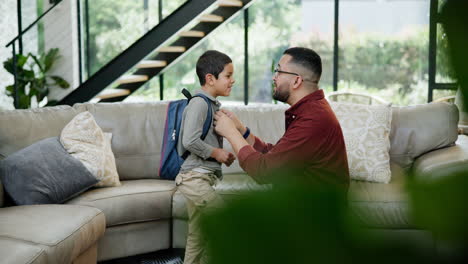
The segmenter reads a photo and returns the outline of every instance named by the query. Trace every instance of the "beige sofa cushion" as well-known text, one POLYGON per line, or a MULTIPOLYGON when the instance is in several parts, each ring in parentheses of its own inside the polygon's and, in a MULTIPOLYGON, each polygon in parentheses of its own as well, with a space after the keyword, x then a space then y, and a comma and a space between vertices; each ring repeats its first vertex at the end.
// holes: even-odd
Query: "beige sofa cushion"
MULTIPOLYGON (((171 220, 169 219, 145 222, 114 226, 106 228, 106 234, 98 241, 98 261, 102 261, 147 253, 170 248, 170 240, 172 229, 170 224, 171 220)), ((111 263, 136 263, 134 262, 114 261, 111 263)), ((155 263, 152 260, 145 263, 155 263)), ((140 262, 135 262, 143 264, 145 261, 140 262)), ((169 262, 161 262, 164 263, 171 263, 169 262)))
POLYGON ((41 247, 24 241, 12 239, 7 237, 0 237, 0 263, 9 264, 13 263, 42 264, 47 264, 47 259, 44 251, 41 247))
MULTIPOLYGON (((389 138, 391 119, 391 108, 387 106, 369 106, 331 102, 331 104, 337 114, 338 119, 342 122, 343 130, 345 134, 345 142, 349 145, 348 149, 348 158, 351 169, 351 176, 355 179, 388 182, 391 175, 389 167, 389 156, 388 152, 390 147, 389 138), (361 133, 360 129, 368 133, 361 133), (367 159, 361 159, 364 155, 367 159)), ((266 142, 274 144, 281 138, 285 130, 284 113, 289 106, 284 104, 273 105, 269 104, 256 104, 247 106, 227 106, 226 109, 233 111, 245 125, 249 127, 254 134, 266 142)), ((243 173, 237 160, 229 167, 223 166, 223 173, 243 173)), ((232 148, 227 140, 224 140, 224 148, 232 152, 232 148)))
POLYGON ((15 206, 0 209, 0 237, 6 237, 36 245, 44 249, 48 264, 58 264, 69 263, 97 242, 100 237, 104 234, 105 228, 105 217, 103 213, 95 208, 83 206, 61 205, 34 205, 30 206, 15 206))
POLYGON ((0 111, 0 158, 3 158, 40 140, 45 138, 54 137, 58 137, 66 124, 81 111, 67 106, 55 106, 57 107, 36 108, 34 109, 22 110, 0 111))
POLYGON ((111 148, 111 143, 112 135, 109 133, 104 133, 95 121, 92 115, 87 110, 75 116, 64 128, 60 136, 60 142, 70 155, 82 162, 83 164, 99 182, 95 185, 99 187, 107 187, 120 186, 119 176, 117 172, 114 155, 111 148))
MULTIPOLYGON (((290 106, 283 104, 274 105, 270 104, 254 104, 256 103, 246 106, 229 106, 223 107, 235 113, 238 117, 246 126, 250 128, 251 132, 266 142, 275 144, 285 132, 285 121, 284 112, 290 106)), ((239 165, 237 158, 228 168, 223 163, 222 167, 223 173, 233 174, 234 173, 245 173, 239 165)), ((225 138, 223 144, 224 148, 230 152, 234 153, 230 144, 225 138)))
MULTIPOLYGON (((349 201, 351 205, 351 210, 362 224, 367 227, 378 228, 388 228, 392 229, 397 228, 409 228, 413 227, 408 213, 407 196, 405 190, 405 173, 399 165, 392 163, 391 166, 392 175, 391 180, 388 184, 363 181, 352 180, 350 185, 349 194, 349 201)), ((223 181, 219 182, 215 187, 218 193, 226 200, 236 199, 234 198, 241 196, 243 192, 255 190, 260 191, 269 189, 272 185, 258 185, 252 178, 245 174, 230 174, 224 176, 223 181)), ((185 202, 185 197, 177 190, 172 201, 173 213, 173 218, 184 220, 188 218, 185 202)))
POLYGON ((440 103, 434 103, 403 107, 393 107, 392 128, 391 127, 390 140, 391 144, 390 153, 391 160, 405 169, 409 169, 413 163, 415 158, 432 150, 452 145, 457 140, 458 134, 457 126, 458 122, 458 109, 454 104, 440 103))
POLYGON ((349 103, 329 102, 340 124, 343 132, 345 142, 348 161, 349 171, 351 179, 387 183, 390 181, 391 175, 389 162, 390 162, 389 152, 390 146, 389 138, 391 123, 391 107, 386 105, 362 105, 349 103))
POLYGON ((150 179, 138 180, 121 181, 122 186, 109 188, 97 188, 90 190, 67 202, 67 204, 71 204, 91 206, 99 209, 104 212, 108 227, 113 226, 132 223, 151 221, 162 219, 167 219, 171 217, 171 202, 172 196, 176 188, 174 181, 150 179))
POLYGON ((402 229, 413 228, 409 214, 408 205, 408 197, 405 188, 405 171, 398 165, 391 162, 391 167, 392 175, 391 180, 388 184, 359 181, 351 181, 348 195, 351 210, 363 226, 368 227, 375 228, 402 229))
POLYGON ((116 103, 94 104, 78 104, 73 107, 77 109, 85 109, 91 113, 99 126, 105 132, 112 133, 113 137, 112 142, 112 148, 116 160, 117 170, 121 181, 123 180, 159 178, 158 173, 162 139, 165 121, 167 102, 155 102, 153 103, 116 103))
POLYGON ((444 168, 451 167, 458 164, 467 163, 468 161, 468 136, 464 135, 460 135, 454 146, 451 146, 432 151, 421 156, 416 159, 412 167, 415 173, 419 175, 430 175, 434 171, 439 171, 444 168))

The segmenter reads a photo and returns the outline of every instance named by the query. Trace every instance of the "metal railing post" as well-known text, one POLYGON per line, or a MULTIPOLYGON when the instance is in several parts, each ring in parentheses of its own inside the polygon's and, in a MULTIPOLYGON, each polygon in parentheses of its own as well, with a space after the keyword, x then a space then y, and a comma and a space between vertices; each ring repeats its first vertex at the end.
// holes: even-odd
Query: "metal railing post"
POLYGON ((19 95, 17 77, 17 63, 16 50, 15 45, 16 47, 16 42, 14 42, 12 46, 13 58, 13 66, 14 84, 14 105, 15 109, 18 109, 19 107, 19 95))
POLYGON ((248 35, 249 13, 250 12, 248 8, 244 10, 244 104, 248 106, 249 98, 249 65, 248 40, 249 42, 248 35))
MULTIPOLYGON (((160 100, 164 100, 164 74, 160 74, 159 77, 160 95, 160 100)), ((158 2, 158 21, 159 23, 163 20, 162 15, 163 17, 162 11, 163 13, 163 2, 164 1, 160 0, 158 2)))

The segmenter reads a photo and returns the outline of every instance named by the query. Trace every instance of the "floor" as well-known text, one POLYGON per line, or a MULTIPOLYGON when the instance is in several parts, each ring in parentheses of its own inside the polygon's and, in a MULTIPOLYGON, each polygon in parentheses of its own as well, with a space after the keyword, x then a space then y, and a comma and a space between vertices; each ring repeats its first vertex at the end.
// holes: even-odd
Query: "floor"
POLYGON ((107 261, 100 262, 97 264, 183 264, 182 258, 184 253, 182 249, 170 249, 166 250, 162 250, 157 252, 145 254, 129 257, 107 261))

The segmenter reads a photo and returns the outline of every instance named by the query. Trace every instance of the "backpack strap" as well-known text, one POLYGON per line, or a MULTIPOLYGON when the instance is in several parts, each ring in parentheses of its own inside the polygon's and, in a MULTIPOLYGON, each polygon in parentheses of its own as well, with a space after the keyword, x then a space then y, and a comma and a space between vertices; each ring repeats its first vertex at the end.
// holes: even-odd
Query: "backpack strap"
POLYGON ((204 99, 207 104, 208 108, 207 114, 207 118, 206 119, 203 127, 201 139, 204 140, 206 137, 208 133, 210 127, 212 123, 213 114, 210 100, 204 95, 202 94, 198 94, 193 97, 200 97, 204 99))
MULTIPOLYGON (((210 127, 212 123, 213 115, 212 110, 211 103, 209 98, 203 94, 199 93, 193 96, 191 94, 186 88, 182 89, 182 92, 184 95, 188 100, 189 101, 195 97, 200 97, 204 99, 208 106, 207 117, 204 123, 201 137, 199 137, 203 140, 205 139, 209 131, 210 127)), ((182 156, 184 160, 187 158, 190 153, 188 150, 187 151, 186 150, 182 156)), ((209 158, 205 160, 212 161, 216 161, 217 163, 217 160, 213 158, 209 158)))
POLYGON ((183 88, 182 90, 182 94, 188 99, 189 102, 193 97, 200 97, 204 99, 207 104, 208 108, 207 117, 206 119, 203 127, 201 139, 203 140, 205 139, 207 135, 212 122, 213 116, 210 99, 203 94, 199 93, 193 96, 191 94, 187 89, 183 88))
POLYGON ((191 94, 187 89, 183 88, 182 90, 182 94, 188 99, 189 102, 192 98, 192 95, 191 94))

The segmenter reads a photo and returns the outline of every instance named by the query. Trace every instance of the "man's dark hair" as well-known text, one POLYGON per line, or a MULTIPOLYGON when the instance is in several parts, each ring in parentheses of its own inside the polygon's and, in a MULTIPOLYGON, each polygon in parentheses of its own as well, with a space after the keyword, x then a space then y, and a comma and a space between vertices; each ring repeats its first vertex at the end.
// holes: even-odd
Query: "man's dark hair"
POLYGON ((219 75, 224 69, 225 65, 232 63, 231 58, 225 54, 215 50, 208 50, 200 56, 197 62, 196 67, 196 72, 200 82, 200 85, 204 86, 206 81, 205 78, 206 74, 210 74, 214 75, 217 80, 219 75))
POLYGON ((314 50, 302 47, 294 47, 286 50, 283 54, 292 56, 291 62, 299 65, 309 70, 315 74, 318 79, 320 79, 322 71, 322 67, 321 58, 314 50))

